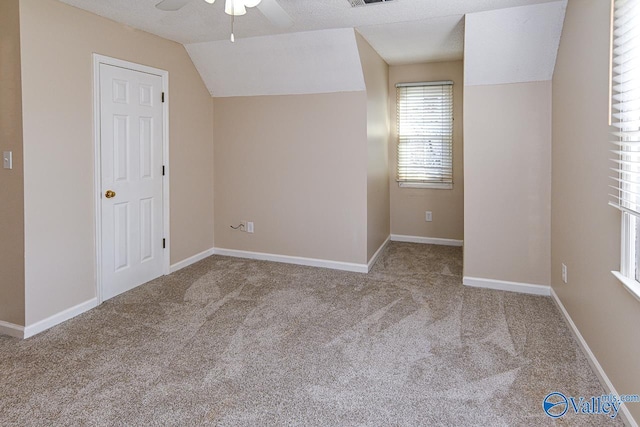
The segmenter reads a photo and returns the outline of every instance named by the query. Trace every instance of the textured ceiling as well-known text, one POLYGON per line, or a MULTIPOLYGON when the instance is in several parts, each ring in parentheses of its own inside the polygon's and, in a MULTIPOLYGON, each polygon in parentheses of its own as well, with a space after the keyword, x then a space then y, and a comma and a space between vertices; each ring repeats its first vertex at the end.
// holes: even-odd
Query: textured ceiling
POLYGON ((233 44, 225 40, 199 43, 186 45, 187 50, 210 92, 215 97, 304 94, 315 93, 325 93, 366 90, 354 29, 332 29, 324 30, 239 39, 233 44))
POLYGON ((547 81, 552 79, 562 31, 567 0, 551 3, 471 14, 466 17, 465 85, 470 86, 539 81, 547 81))
MULTIPOLYGON (((463 14, 547 2, 554 0, 399 0, 362 7, 352 8, 347 0, 277 0, 294 21, 294 25, 286 30, 273 26, 256 8, 249 9, 245 16, 237 17, 235 23, 236 38, 241 38, 337 28, 356 28, 382 56, 390 64, 423 62, 462 58, 463 46, 463 14)), ((163 12, 154 7, 161 0, 60 0, 63 2, 145 31, 185 44, 228 39, 230 30, 230 17, 224 13, 224 0, 219 0, 210 5, 201 0, 192 0, 177 12, 163 12)))
POLYGON ((358 31, 376 50, 385 60, 388 64, 393 65, 462 59, 463 55, 464 27, 464 15, 452 15, 415 21, 372 25, 359 27, 358 31))

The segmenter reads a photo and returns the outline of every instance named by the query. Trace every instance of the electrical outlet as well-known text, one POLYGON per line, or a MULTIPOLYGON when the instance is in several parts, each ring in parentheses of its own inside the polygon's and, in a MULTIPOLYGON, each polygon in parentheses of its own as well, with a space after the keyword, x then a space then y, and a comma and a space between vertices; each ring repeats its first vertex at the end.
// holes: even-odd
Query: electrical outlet
POLYGON ((11 169, 13 168, 12 161, 12 151, 7 151, 3 152, 3 168, 6 169, 11 169))
POLYGON ((568 283, 568 278, 567 267, 563 262, 562 265, 562 280, 564 283, 568 283))
POLYGON ((252 222, 247 222, 247 227, 246 231, 249 233, 254 233, 254 223, 252 222))
POLYGON ((425 216, 425 221, 428 222, 432 222, 432 211, 426 211, 425 216))

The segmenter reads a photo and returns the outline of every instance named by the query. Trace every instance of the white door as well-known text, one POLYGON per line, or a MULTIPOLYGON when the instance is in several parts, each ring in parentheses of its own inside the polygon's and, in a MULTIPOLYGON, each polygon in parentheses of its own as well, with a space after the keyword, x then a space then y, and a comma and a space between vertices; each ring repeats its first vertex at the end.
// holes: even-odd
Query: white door
POLYGON ((100 104, 101 206, 102 299, 106 300, 162 275, 163 271, 163 143, 162 77, 155 75, 104 64, 100 64, 100 104))

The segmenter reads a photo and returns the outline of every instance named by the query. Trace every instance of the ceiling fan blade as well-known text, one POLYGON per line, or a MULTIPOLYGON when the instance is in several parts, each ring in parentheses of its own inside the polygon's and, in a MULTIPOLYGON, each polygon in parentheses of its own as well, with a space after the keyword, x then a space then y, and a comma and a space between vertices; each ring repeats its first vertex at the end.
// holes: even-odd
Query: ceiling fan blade
POLYGON ((190 0, 163 0, 155 5, 156 8, 165 11, 176 11, 180 9, 186 5, 190 0))
POLYGON ((262 0, 257 7, 264 16, 276 26, 280 28, 290 28, 294 23, 292 19, 282 7, 278 3, 276 0, 262 0))

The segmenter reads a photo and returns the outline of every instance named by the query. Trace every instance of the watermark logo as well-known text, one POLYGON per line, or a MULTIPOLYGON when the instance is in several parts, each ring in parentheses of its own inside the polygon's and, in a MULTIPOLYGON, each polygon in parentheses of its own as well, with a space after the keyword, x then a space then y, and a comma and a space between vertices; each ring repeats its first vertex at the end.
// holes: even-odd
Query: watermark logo
POLYGON ((545 412, 549 417, 554 418, 559 418, 565 415, 569 408, 569 402, 567 398, 564 394, 558 392, 554 392, 549 394, 544 398, 543 403, 543 408, 545 412))
POLYGON ((550 417, 556 419, 564 416, 567 412, 571 411, 576 414, 602 415, 606 415, 613 419, 617 416, 623 404, 630 402, 640 402, 640 396, 636 394, 634 395, 617 395, 611 394, 607 395, 595 396, 589 398, 581 397, 568 397, 562 393, 558 392, 551 392, 543 400, 542 405, 544 412, 550 417))

